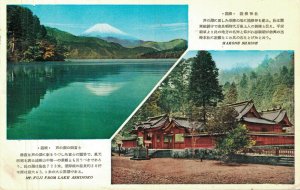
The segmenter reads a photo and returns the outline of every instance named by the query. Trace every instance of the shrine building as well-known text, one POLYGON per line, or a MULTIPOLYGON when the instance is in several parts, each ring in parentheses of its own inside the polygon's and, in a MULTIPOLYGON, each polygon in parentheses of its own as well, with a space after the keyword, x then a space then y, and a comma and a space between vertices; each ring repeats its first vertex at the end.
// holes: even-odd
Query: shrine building
MULTIPOLYGON (((131 132, 132 136, 128 138, 124 138, 122 141, 122 147, 127 148, 136 147, 137 141, 138 139, 142 141, 144 145, 150 149, 173 149, 196 148, 214 148, 215 144, 214 138, 219 134, 211 135, 205 132, 203 123, 191 121, 187 118, 173 117, 173 118, 166 115, 161 115, 154 117, 150 117, 145 121, 136 124, 131 132)), ((294 134, 292 129, 293 125, 290 121, 285 110, 280 108, 258 112, 255 107, 253 100, 251 100, 228 105, 228 106, 233 108, 239 114, 236 118, 240 123, 245 124, 252 139, 256 141, 256 146, 261 145, 294 145, 294 134)))

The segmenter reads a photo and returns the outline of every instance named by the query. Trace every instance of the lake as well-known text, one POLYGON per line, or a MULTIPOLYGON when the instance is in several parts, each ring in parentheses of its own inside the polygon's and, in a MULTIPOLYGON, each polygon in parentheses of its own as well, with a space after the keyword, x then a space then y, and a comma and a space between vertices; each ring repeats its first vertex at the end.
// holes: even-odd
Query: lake
POLYGON ((8 64, 7 69, 7 139, 106 139, 111 137, 114 133, 158 82, 176 61, 165 59, 163 60, 78 60, 75 62, 56 62, 16 64, 8 64))

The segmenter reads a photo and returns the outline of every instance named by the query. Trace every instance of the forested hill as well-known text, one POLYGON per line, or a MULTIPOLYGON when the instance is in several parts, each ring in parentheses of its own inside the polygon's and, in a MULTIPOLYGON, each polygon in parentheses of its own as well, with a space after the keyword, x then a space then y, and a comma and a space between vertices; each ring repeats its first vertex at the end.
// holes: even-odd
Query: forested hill
POLYGON ((41 25, 38 17, 34 15, 29 9, 20 6, 9 5, 7 8, 7 58, 8 62, 16 62, 23 61, 27 62, 32 61, 45 61, 62 60, 65 58, 64 51, 63 47, 57 45, 55 40, 48 38, 47 33, 45 26, 41 25))
POLYGON ((294 53, 290 51, 283 51, 274 58, 274 59, 267 57, 255 68, 247 67, 236 67, 232 69, 228 70, 221 70, 219 71, 220 73, 219 77, 221 84, 225 84, 227 82, 236 82, 240 80, 242 78, 243 74, 248 74, 248 75, 252 72, 258 73, 261 74, 268 74, 266 73, 274 74, 280 72, 283 66, 287 67, 288 70, 292 69, 293 71, 294 64, 293 66, 294 60, 294 53))
POLYGON ((66 48, 67 50, 67 58, 74 59, 100 59, 129 58, 176 58, 180 57, 187 47, 187 41, 180 39, 176 39, 169 42, 152 42, 151 45, 134 47, 130 48, 121 46, 120 44, 112 42, 108 42, 102 39, 96 37, 92 37, 76 36, 66 32, 56 29, 57 28, 46 27, 47 33, 48 36, 56 40, 58 44, 66 48), (161 49, 157 50, 156 46, 162 47, 161 49))
POLYGON ((46 27, 40 24, 39 18, 32 13, 29 9, 19 6, 7 6, 7 35, 8 39, 7 48, 7 56, 8 62, 16 62, 47 61, 55 61, 64 60, 65 58, 74 59, 114 59, 119 58, 123 59, 128 58, 178 58, 187 48, 187 40, 177 39, 167 42, 145 42, 143 46, 129 48, 121 46, 120 44, 106 41, 95 37, 76 36, 64 31, 59 30, 55 28, 46 27))
POLYGON ((289 118, 291 118, 293 124, 294 122, 294 53, 291 51, 283 51, 274 58, 268 58, 267 56, 257 68, 238 68, 230 70, 225 71, 221 71, 219 76, 220 82, 223 86, 225 97, 228 92, 227 97, 234 97, 237 92, 237 101, 242 101, 246 100, 253 99, 256 107, 259 111, 281 107, 287 110, 289 118))
POLYGON ((159 51, 173 49, 175 48, 180 49, 186 48, 187 44, 186 40, 182 39, 176 39, 166 42, 160 42, 150 41, 146 41, 141 44, 141 46, 146 47, 150 47, 155 49, 159 51))
POLYGON ((90 37, 76 36, 66 32, 59 30, 55 28, 46 27, 48 36, 56 40, 58 44, 66 48, 67 52, 67 58, 74 59, 95 59, 99 58, 100 59, 127 58, 138 58, 142 55, 146 53, 156 51, 155 49, 147 47, 126 48, 116 43, 110 42, 94 37, 90 37))

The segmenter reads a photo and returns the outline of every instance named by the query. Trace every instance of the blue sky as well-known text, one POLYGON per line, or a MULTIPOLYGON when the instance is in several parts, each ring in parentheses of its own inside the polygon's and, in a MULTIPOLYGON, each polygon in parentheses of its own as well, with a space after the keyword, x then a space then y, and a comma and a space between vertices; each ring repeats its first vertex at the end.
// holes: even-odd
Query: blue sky
POLYGON ((164 41, 173 40, 171 39, 180 38, 187 39, 188 33, 188 5, 34 5, 36 6, 28 5, 24 5, 28 8, 36 15, 40 18, 41 24, 57 28, 71 33, 75 35, 80 35, 85 30, 98 23, 106 23, 111 25, 132 36, 143 40, 164 41))
MULTIPOLYGON (((230 50, 226 51, 209 51, 211 54, 213 59, 220 70, 225 70, 234 68, 239 67, 250 67, 254 68, 261 64, 265 57, 268 56, 269 58, 273 58, 277 56, 283 50, 277 50, 261 51, 255 50, 243 51, 233 50, 230 50)), ((196 56, 197 52, 198 51, 190 51, 184 56, 185 59, 196 56)))

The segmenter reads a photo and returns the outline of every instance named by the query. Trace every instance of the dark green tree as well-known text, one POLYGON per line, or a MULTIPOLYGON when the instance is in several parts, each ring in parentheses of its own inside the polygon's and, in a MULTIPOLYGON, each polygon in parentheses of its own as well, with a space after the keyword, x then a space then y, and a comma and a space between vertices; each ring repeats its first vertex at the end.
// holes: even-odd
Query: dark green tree
POLYGON ((294 67, 293 64, 289 72, 287 84, 289 87, 293 87, 294 85, 294 67))
POLYGON ((243 75, 240 81, 239 80, 238 89, 238 100, 243 101, 247 99, 248 99, 249 94, 248 96, 249 87, 251 82, 252 81, 249 81, 248 77, 244 72, 243 75))
POLYGON ((194 105, 202 108, 203 116, 202 120, 206 124, 207 108, 211 106, 216 106, 218 102, 222 101, 224 97, 222 91, 222 87, 219 83, 218 78, 218 70, 214 61, 211 55, 208 51, 199 51, 193 61, 191 70, 189 86, 189 93, 190 91, 189 97, 191 101, 192 101, 194 105))
POLYGON ((223 86, 223 89, 225 92, 229 90, 231 84, 229 84, 231 83, 227 81, 223 86))
POLYGON ((57 45, 55 41, 51 41, 47 39, 47 32, 45 27, 40 24, 40 20, 37 16, 33 15, 32 11, 27 8, 21 6, 13 5, 8 5, 7 8, 7 58, 8 62, 14 62, 23 61, 27 62, 38 61, 53 61, 64 60, 65 56, 66 49, 62 46, 57 45), (49 54, 49 50, 54 53, 49 54))
POLYGON ((255 81, 257 78, 258 77, 255 71, 251 71, 250 75, 250 79, 255 81))
POLYGON ((160 98, 161 94, 159 90, 155 90, 153 93, 143 105, 139 111, 139 115, 140 115, 139 119, 141 120, 145 120, 146 118, 156 116, 160 114, 161 113, 161 109, 158 104, 158 102, 160 98))
POLYGON ((238 98, 238 94, 237 89, 235 82, 232 82, 232 83, 229 88, 227 92, 225 94, 224 101, 222 101, 226 104, 229 104, 236 103, 238 98))
POLYGON ((248 78, 246 74, 244 72, 243 75, 239 85, 240 85, 241 88, 247 88, 248 86, 248 78))
POLYGON ((280 77, 279 79, 283 82, 282 83, 290 87, 292 87, 294 84, 294 70, 293 65, 289 71, 287 67, 288 66, 283 66, 280 70, 280 74, 279 78, 280 77))
POLYGON ((238 115, 238 114, 234 109, 229 107, 226 105, 222 105, 220 106, 215 108, 211 111, 209 113, 209 117, 210 119, 208 120, 206 128, 208 133, 211 134, 226 134, 227 132, 232 130, 237 127, 237 122, 236 118, 238 115))
POLYGON ((248 135, 248 131, 245 125, 238 124, 237 127, 232 130, 231 130, 224 135, 223 138, 218 138, 216 141, 216 148, 220 156, 221 161, 230 162, 233 155, 242 150, 246 148, 250 147, 255 144, 255 141, 251 140, 250 136, 248 135))
POLYGON ((163 111, 166 113, 173 115, 181 116, 185 116, 188 105, 188 80, 189 76, 188 69, 188 63, 185 62, 185 60, 182 60, 174 69, 161 85, 160 87, 161 91, 161 95, 160 97, 159 104, 163 111))
POLYGON ((215 137, 216 144, 216 148, 222 161, 230 161, 231 156, 240 150, 246 147, 253 145, 253 141, 251 141, 250 137, 247 135, 248 131, 245 126, 240 125, 236 118, 239 114, 234 109, 225 105, 214 108, 214 111, 210 112, 209 119, 206 128, 208 133, 215 137))

